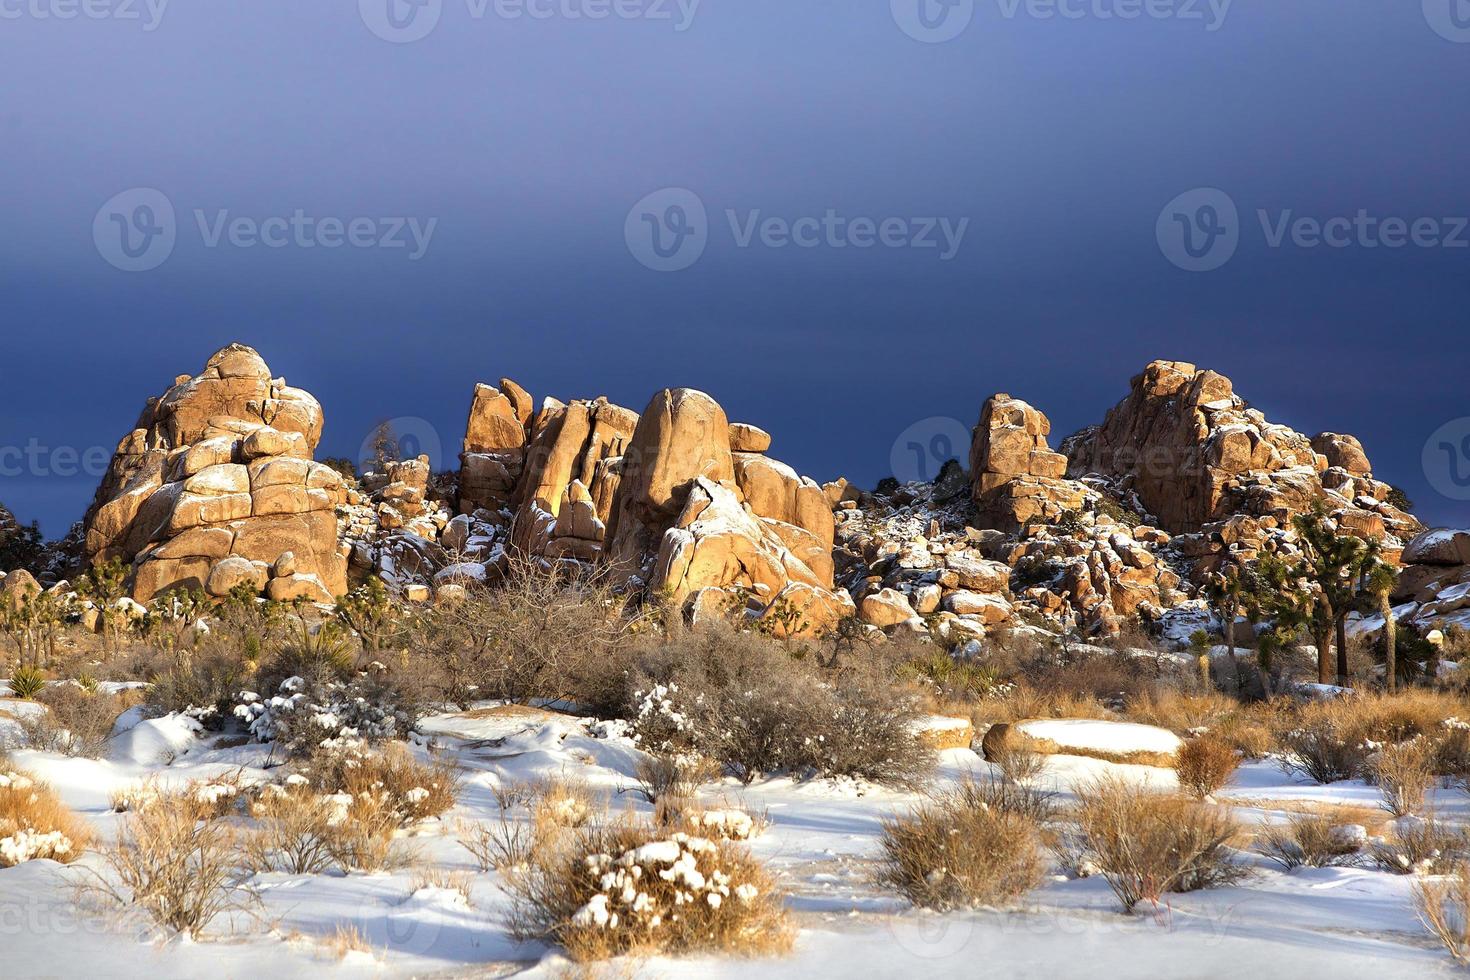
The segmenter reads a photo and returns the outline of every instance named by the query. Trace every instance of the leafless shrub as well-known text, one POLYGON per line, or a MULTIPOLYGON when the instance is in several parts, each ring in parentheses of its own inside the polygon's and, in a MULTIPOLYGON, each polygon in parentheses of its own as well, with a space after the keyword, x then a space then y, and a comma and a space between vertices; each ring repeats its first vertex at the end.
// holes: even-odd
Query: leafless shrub
POLYGON ((1250 872, 1230 858, 1231 843, 1238 835, 1238 827, 1226 811, 1176 796, 1156 793, 1115 778, 1103 778, 1079 789, 1076 815, 1083 846, 1128 912, 1145 899, 1156 906, 1168 891, 1189 891, 1238 881, 1250 872))
POLYGON ((532 825, 511 819, 502 812, 498 817, 488 821, 460 824, 457 836, 458 841, 474 858, 480 871, 498 870, 503 872, 528 865, 535 841, 532 825))
POLYGON ((963 788, 919 805, 908 813, 883 821, 882 857, 877 875, 878 884, 897 890, 916 905, 942 911, 960 907, 1010 904, 1037 885, 1047 870, 1037 822, 1025 813, 992 808, 983 801, 983 791, 963 788))
POLYGON ((1456 962, 1462 965, 1470 965, 1470 868, 1462 863, 1440 879, 1426 878, 1418 880, 1413 885, 1415 906, 1421 920, 1439 939, 1456 962))
POLYGON ((1391 835, 1373 843, 1372 857, 1380 869, 1399 874, 1446 874, 1459 863, 1470 860, 1470 833, 1442 822, 1433 813, 1422 817, 1403 817, 1396 821, 1391 835))
POLYGON ((87 690, 75 684, 57 684, 44 689, 36 697, 48 710, 26 714, 19 723, 29 745, 37 750, 58 752, 70 756, 95 758, 101 755, 117 718, 136 698, 113 695, 87 690))
POLYGON ((302 781, 282 786, 273 784, 265 788, 250 808, 257 827, 245 835, 244 846, 249 866, 259 871, 280 871, 292 874, 315 874, 333 866, 332 842, 337 835, 336 822, 341 819, 340 803, 315 793, 302 781))
POLYGON ((249 908, 249 893, 242 886, 249 873, 241 870, 237 830, 225 820, 200 820, 197 800, 186 792, 161 793, 147 805, 129 812, 119 820, 117 841, 101 850, 111 876, 96 871, 84 890, 119 908, 142 910, 156 925, 198 937, 215 917, 230 909, 249 908))
POLYGON ((1291 815, 1284 824, 1272 824, 1264 826, 1258 838, 1262 855, 1287 870, 1303 866, 1315 868, 1351 866, 1360 862, 1365 836, 1361 827, 1340 817, 1329 814, 1303 813, 1291 815))
POLYGON ((1438 746, 1426 736, 1415 736, 1407 741, 1383 746, 1370 761, 1368 769, 1383 797, 1382 807, 1397 818, 1422 809, 1428 791, 1434 780, 1434 768, 1438 754, 1438 746))

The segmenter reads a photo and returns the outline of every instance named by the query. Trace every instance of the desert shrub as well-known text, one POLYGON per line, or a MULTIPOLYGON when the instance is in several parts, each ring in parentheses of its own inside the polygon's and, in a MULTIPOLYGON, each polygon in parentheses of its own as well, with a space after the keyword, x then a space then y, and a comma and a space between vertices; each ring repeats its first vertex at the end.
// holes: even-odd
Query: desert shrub
POLYGON ((1286 729, 1280 733, 1279 739, 1283 752, 1280 758, 1281 768, 1289 774, 1302 775, 1318 783, 1325 784, 1353 778, 1364 772, 1367 756, 1360 720, 1349 699, 1335 699, 1327 701, 1310 703, 1294 716, 1286 719, 1286 729))
POLYGON ((251 805, 250 812, 256 827, 245 836, 244 847, 250 866, 257 871, 280 871, 292 874, 316 874, 334 865, 332 845, 342 818, 342 805, 340 801, 314 792, 305 780, 298 778, 284 784, 271 784, 265 787, 251 805))
POLYGON ((684 754, 659 753, 646 755, 636 763, 635 772, 638 793, 648 802, 653 804, 670 797, 685 799, 694 798, 701 784, 718 777, 718 767, 701 758, 684 754))
POLYGON ((88 890, 120 908, 142 910, 156 925, 198 937, 218 914, 230 909, 244 907, 249 894, 242 886, 250 872, 241 868, 237 828, 228 821, 199 819, 198 801, 188 793, 163 793, 119 819, 116 842, 101 849, 111 875, 95 872, 88 890))
POLYGON ((726 626, 714 624, 666 638, 642 653, 630 678, 623 711, 631 719, 634 737, 647 752, 658 754, 691 754, 719 761, 747 784, 759 775, 779 772, 858 777, 878 782, 911 783, 929 769, 933 756, 914 727, 918 712, 914 697, 887 680, 855 668, 834 676, 759 634, 735 632, 726 626))
POLYGON ((528 865, 531 859, 534 842, 533 828, 529 823, 516 821, 502 813, 493 820, 460 824, 457 833, 457 841, 475 860, 480 871, 499 870, 503 872, 528 865))
POLYGON ((422 649, 436 666, 441 682, 441 696, 465 705, 470 699, 501 698, 522 702, 535 698, 573 701, 600 713, 619 704, 624 689, 623 666, 614 653, 637 624, 624 613, 623 604, 604 575, 569 576, 559 567, 546 568, 537 563, 514 560, 494 589, 475 589, 464 601, 436 606, 424 613, 421 627, 422 649))
POLYGON ((343 681, 332 671, 318 671, 309 677, 291 676, 280 683, 277 694, 265 700, 252 691, 240 692, 232 713, 245 724, 252 737, 261 742, 274 741, 293 757, 309 756, 322 745, 346 739, 373 742, 405 736, 417 722, 422 705, 413 700, 381 664, 375 664, 343 681))
POLYGON ((1354 865, 1360 860, 1366 837, 1362 827, 1330 814, 1303 813, 1291 815, 1284 824, 1270 824, 1263 827, 1258 839, 1262 854, 1286 870, 1302 867, 1322 868, 1354 865))
POLYGON ((67 755, 94 758, 100 756, 118 717, 129 704, 130 698, 87 690, 77 684, 60 684, 44 689, 36 699, 47 706, 47 711, 27 715, 20 723, 30 746, 41 750, 59 752, 67 755))
POLYGON ((160 716, 175 712, 191 714, 211 729, 218 730, 228 717, 237 692, 251 684, 253 675, 246 663, 235 652, 216 649, 201 653, 194 657, 173 661, 168 668, 154 676, 146 695, 146 703, 151 714, 160 716))
MULTIPOLYGON (((768 824, 767 814, 754 814, 746 810, 734 807, 702 809, 695 806, 680 815, 686 829, 691 833, 719 840, 743 841, 752 839, 762 833, 768 824)), ((674 825, 672 819, 666 825, 674 825)))
POLYGON ((1442 822, 1433 813, 1422 817, 1402 817, 1395 822, 1390 836, 1373 841, 1372 858, 1380 869, 1399 874, 1447 874, 1459 863, 1470 859, 1470 833, 1442 822))
POLYGON ((1395 816, 1401 817, 1423 808, 1426 795, 1434 779, 1434 769, 1438 754, 1438 745, 1425 736, 1416 736, 1401 743, 1385 745, 1369 760, 1368 771, 1383 796, 1382 807, 1395 816))
POLYGON ((781 899, 770 874, 741 846, 678 833, 665 837, 654 827, 634 823, 592 824, 535 851, 527 866, 511 871, 506 882, 512 901, 507 923, 515 938, 541 940, 561 945, 575 961, 597 960, 630 953, 673 954, 707 952, 750 954, 784 951, 790 947, 792 935, 781 899))
POLYGON ((406 826, 441 815, 453 807, 458 798, 459 784, 456 767, 450 759, 419 763, 402 743, 391 743, 375 748, 355 740, 348 739, 321 746, 301 768, 301 774, 316 791, 327 794, 344 794, 353 798, 374 797, 395 814, 396 826, 406 826))
POLYGON ((1073 692, 1044 690, 1022 682, 1001 696, 986 700, 980 707, 979 715, 986 721, 1006 723, 1035 718, 1071 718, 1115 720, 1117 715, 1092 696, 1073 692))
POLYGON ((998 770, 998 777, 964 781, 956 792, 973 800, 973 804, 1026 817, 1040 825, 1050 821, 1056 814, 1055 793, 1041 788, 1037 783, 1046 766, 1045 756, 1012 743, 1004 743, 993 752, 991 760, 998 770))
POLYGON ((25 771, 13 768, 0 757, 0 868, 10 867, 32 859, 48 859, 63 863, 75 861, 91 841, 91 835, 85 824, 65 806, 51 788, 25 771))
POLYGON ((1145 900, 1157 906, 1166 892, 1192 890, 1235 882, 1248 874, 1248 869, 1232 861, 1230 844, 1238 836, 1238 827, 1226 811, 1176 796, 1156 793, 1115 778, 1104 778, 1079 788, 1076 815, 1082 846, 1128 912, 1145 900))
POLYGON ((1240 760, 1233 748, 1224 742, 1207 735, 1186 740, 1176 754, 1175 769, 1180 786, 1195 797, 1201 798, 1211 795, 1226 786, 1239 766, 1240 760))
POLYGON ((326 841, 327 850, 334 864, 345 872, 356 869, 367 872, 376 872, 410 863, 412 856, 397 845, 397 833, 403 819, 387 791, 367 789, 354 794, 334 794, 326 798, 340 804, 332 817, 331 832, 326 841))
POLYGON ((1211 728, 1209 734, 1231 746, 1246 760, 1258 760, 1280 749, 1277 730, 1273 723, 1273 709, 1270 704, 1257 704, 1244 707, 1240 712, 1227 716, 1211 728))
POLYGON ((943 911, 963 907, 1003 905, 1014 901, 1038 885, 1047 870, 1037 822, 1027 814, 993 808, 983 802, 985 790, 962 786, 958 790, 919 805, 906 814, 885 820, 882 825, 881 854, 877 883, 896 890, 917 906, 943 911))
POLYGON ((1462 863, 1440 879, 1425 878, 1417 881, 1412 885, 1416 910, 1421 920, 1442 943, 1455 961, 1462 965, 1470 965, 1470 867, 1462 863))
POLYGON ((931 686, 935 694, 946 700, 962 702, 1005 694, 1011 686, 994 666, 961 659, 943 650, 931 648, 914 654, 899 667, 899 675, 931 686))
POLYGON ((32 699, 46 687, 46 673, 39 668, 31 665, 22 664, 14 668, 9 679, 9 685, 11 693, 14 697, 21 699, 32 699))
POLYGON ((541 833, 554 833, 556 828, 577 828, 583 826, 597 814, 597 808, 591 791, 585 782, 557 777, 550 777, 537 782, 529 807, 533 826, 541 833))

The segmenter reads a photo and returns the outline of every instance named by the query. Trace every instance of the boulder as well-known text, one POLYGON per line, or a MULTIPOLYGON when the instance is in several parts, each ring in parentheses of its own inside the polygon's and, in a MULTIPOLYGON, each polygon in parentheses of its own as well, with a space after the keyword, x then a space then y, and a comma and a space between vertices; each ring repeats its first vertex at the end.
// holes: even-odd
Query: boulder
POLYGON ((893 589, 886 588, 864 597, 858 606, 859 616, 863 622, 882 628, 895 626, 914 618, 918 615, 904 594, 893 589))

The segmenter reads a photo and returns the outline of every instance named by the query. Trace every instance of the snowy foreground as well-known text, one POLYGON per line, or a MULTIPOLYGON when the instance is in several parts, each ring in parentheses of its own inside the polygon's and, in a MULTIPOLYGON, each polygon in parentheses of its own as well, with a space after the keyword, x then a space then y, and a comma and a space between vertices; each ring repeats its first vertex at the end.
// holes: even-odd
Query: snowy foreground
MULTIPOLYGON (((1258 875, 1239 886, 1178 895, 1159 913, 1125 917, 1103 880, 1053 878, 1016 912, 922 913, 869 884, 882 819, 918 797, 867 785, 775 779, 745 788, 734 782, 704 788, 705 799, 768 814, 769 826, 751 845, 782 879, 800 933, 793 954, 777 960, 655 959, 615 968, 612 974, 657 977, 1106 977, 1418 977, 1455 975, 1451 962, 1414 917, 1409 877, 1362 869, 1281 871, 1259 858, 1258 875)), ((502 782, 565 773, 609 795, 613 809, 648 810, 631 788, 639 750, 613 726, 531 711, 475 711, 427 718, 420 728, 462 763, 465 779, 460 802, 448 815, 416 829, 414 842, 436 866, 475 874, 471 905, 450 889, 413 888, 413 872, 256 876, 268 924, 216 922, 212 941, 165 940, 136 921, 107 920, 78 910, 72 882, 98 863, 95 853, 68 867, 38 860, 0 871, 0 975, 92 977, 561 976, 568 964, 555 950, 512 942, 499 922, 506 900, 495 873, 481 873, 453 835, 457 822, 488 819, 500 813, 491 788, 502 782), (373 952, 334 953, 331 937, 342 923, 357 927, 373 952)), ((115 738, 107 760, 70 759, 32 751, 12 752, 13 762, 46 780, 104 836, 116 832, 109 794, 151 775, 183 782, 245 769, 247 776, 278 764, 267 745, 214 748, 181 718, 142 722, 115 738)), ((1237 800, 1244 820, 1274 820, 1302 802, 1377 806, 1378 792, 1358 781, 1319 786, 1293 781, 1267 762, 1244 766, 1219 800, 1237 800)), ((1107 771, 1170 786, 1173 772, 1060 755, 1049 760, 1046 776, 1063 795, 1079 780, 1107 771)), ((988 771, 989 765, 968 749, 945 750, 936 783, 988 771)), ((1443 791, 1435 802, 1443 815, 1460 820, 1468 814, 1463 795, 1443 791)))

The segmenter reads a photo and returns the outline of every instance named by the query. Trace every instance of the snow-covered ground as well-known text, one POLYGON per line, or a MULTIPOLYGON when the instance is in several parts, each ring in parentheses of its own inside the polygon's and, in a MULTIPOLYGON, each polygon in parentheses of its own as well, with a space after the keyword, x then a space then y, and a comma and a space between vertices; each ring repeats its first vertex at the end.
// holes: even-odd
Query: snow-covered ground
MULTIPOLYGON (((916 911, 870 884, 882 818, 918 800, 918 795, 851 782, 796 782, 781 777, 744 787, 733 781, 705 787, 705 802, 765 814, 770 825, 750 845, 781 877, 800 933, 793 954, 776 960, 657 959, 636 964, 639 976, 700 978, 746 976, 1149 978, 1330 976, 1334 978, 1450 976, 1452 965, 1414 917, 1409 878, 1367 869, 1281 871, 1257 858, 1258 875, 1237 886, 1174 896, 1158 914, 1123 915, 1103 880, 1056 877, 1030 895, 1020 910, 936 914, 916 911)), ((95 853, 68 867, 41 860, 0 871, 0 976, 267 976, 559 976, 566 964, 555 950, 512 942, 500 921, 507 902, 495 873, 481 873, 455 838, 456 823, 497 817, 497 784, 561 774, 584 780, 617 810, 648 811, 632 788, 640 753, 618 727, 532 709, 435 715, 420 726, 427 736, 457 757, 465 772, 460 802, 448 815, 415 829, 412 842, 437 866, 474 875, 469 905, 453 890, 413 888, 413 872, 256 876, 266 923, 218 920, 211 941, 165 940, 145 925, 80 911, 72 883, 99 863, 95 853), (339 923, 356 927, 374 949, 340 958, 330 943, 339 923)), ((117 830, 110 795, 151 775, 184 782, 238 771, 263 778, 281 761, 266 745, 215 748, 184 719, 130 720, 104 760, 73 759, 25 750, 11 752, 13 761, 44 779, 105 838, 117 830)), ((1357 781, 1319 787, 1285 776, 1271 763, 1252 763, 1216 799, 1237 802, 1246 821, 1279 820, 1286 809, 1314 804, 1377 805, 1378 791, 1357 781)), ((1064 755, 1049 757, 1044 777, 1064 798, 1077 783, 1111 771, 1169 788, 1172 772, 1064 755)), ((990 768, 971 750, 942 751, 935 787, 990 768)), ((1442 790, 1434 801, 1441 814, 1458 820, 1470 814, 1464 794, 1442 790)))

